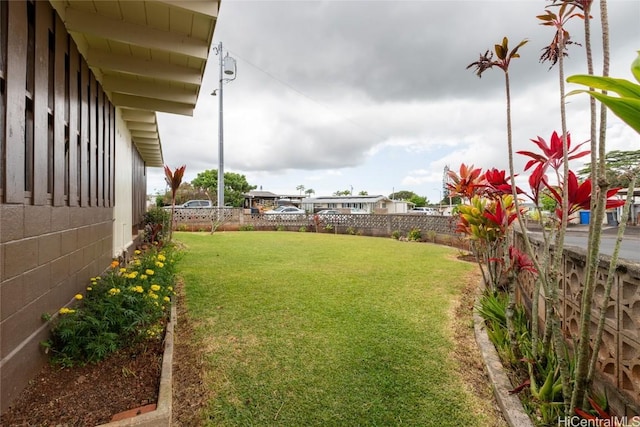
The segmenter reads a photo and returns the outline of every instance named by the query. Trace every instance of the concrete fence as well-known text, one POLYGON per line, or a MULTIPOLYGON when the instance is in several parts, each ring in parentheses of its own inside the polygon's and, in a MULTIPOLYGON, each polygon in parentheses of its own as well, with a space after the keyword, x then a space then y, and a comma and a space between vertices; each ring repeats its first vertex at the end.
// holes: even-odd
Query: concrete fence
MULTIPOLYGON (((630 417, 640 414, 640 265, 623 260, 619 260, 614 274, 611 295, 606 305, 605 325, 602 343, 598 353, 596 389, 605 392, 610 405, 616 415, 630 417)), ((561 268, 562 283, 559 290, 560 304, 559 312, 562 330, 570 347, 578 340, 584 276, 586 272, 586 251, 579 248, 563 249, 561 268)), ((591 335, 595 337, 600 309, 604 302, 604 293, 611 257, 602 254, 597 272, 597 280, 592 303, 591 320, 592 318, 591 335)), ((534 281, 530 275, 519 282, 518 291, 518 298, 531 315, 534 281)), ((539 302, 538 319, 542 323, 545 318, 545 299, 543 294, 538 297, 539 302)), ((515 243, 524 251, 523 236, 516 232, 515 243)), ((539 257, 543 248, 541 242, 531 241, 539 257)))

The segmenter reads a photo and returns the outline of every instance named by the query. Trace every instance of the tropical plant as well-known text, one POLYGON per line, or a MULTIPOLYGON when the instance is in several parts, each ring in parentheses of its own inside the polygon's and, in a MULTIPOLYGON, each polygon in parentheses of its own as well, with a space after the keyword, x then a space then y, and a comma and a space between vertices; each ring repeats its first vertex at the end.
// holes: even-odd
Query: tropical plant
POLYGON ((171 214, 167 210, 160 207, 152 207, 145 213, 143 221, 144 225, 144 234, 143 239, 145 243, 163 246, 166 238, 168 238, 171 221, 171 214))
MULTIPOLYGON (((575 90, 568 95, 585 92, 605 105, 615 114, 637 132, 640 133, 640 85, 636 84, 624 79, 586 75, 574 75, 567 78, 567 82, 580 84, 595 89, 599 89, 606 92, 612 92, 617 93, 618 97, 593 90, 575 90)), ((630 67, 636 81, 640 82, 640 51, 638 51, 638 55, 630 67)))
POLYGON ((169 232, 169 241, 172 237, 172 232, 174 220, 176 193, 181 184, 184 173, 186 169, 186 165, 178 167, 173 171, 166 165, 164 167, 165 176, 165 180, 170 189, 171 193, 171 226, 169 232))
MULTIPOLYGON (((558 65, 560 100, 561 132, 553 134, 549 143, 540 138, 533 140, 542 153, 520 152, 531 158, 525 169, 530 171, 528 196, 538 208, 545 200, 554 205, 552 235, 555 241, 555 249, 550 251, 548 235, 544 234, 544 249, 541 258, 529 257, 530 261, 519 259, 519 254, 509 251, 509 258, 495 259, 496 263, 502 263, 502 274, 516 275, 512 267, 516 262, 525 267, 523 273, 538 272, 534 291, 532 313, 538 313, 537 305, 542 285, 545 291, 546 309, 543 346, 538 345, 537 320, 531 323, 531 356, 533 360, 549 360, 549 355, 553 355, 557 365, 546 370, 541 382, 531 380, 532 394, 550 396, 555 401, 556 395, 545 392, 562 388, 562 410, 558 413, 556 405, 540 409, 547 411, 546 415, 567 413, 586 404, 585 392, 593 377, 604 320, 604 312, 610 292, 609 282, 605 287, 605 305, 601 306, 595 343, 591 334, 591 306, 598 262, 600 238, 605 209, 620 206, 623 202, 612 198, 619 188, 612 188, 606 177, 605 137, 606 133, 606 111, 602 108, 600 118, 600 135, 596 134, 595 102, 591 102, 591 150, 581 150, 582 143, 572 148, 566 125, 566 102, 564 88, 564 60, 567 56, 566 46, 575 44, 565 26, 573 17, 584 19, 589 76, 572 76, 567 81, 585 84, 592 88, 589 93, 592 97, 600 100, 633 128, 640 133, 640 85, 608 77, 608 30, 606 0, 599 2, 602 19, 604 62, 603 77, 594 77, 590 41, 590 16, 591 0, 553 1, 539 17, 543 25, 552 27, 555 31, 552 42, 543 49, 541 61, 551 61, 551 66, 558 65), (591 209, 593 219, 590 224, 586 275, 583 279, 579 338, 576 344, 576 359, 569 357, 557 314, 558 300, 557 290, 561 279, 560 270, 565 231, 570 216, 581 209, 591 209), (582 180, 569 167, 569 162, 591 153, 591 169, 589 178, 582 180), (617 93, 618 97, 597 92, 593 89, 610 90, 617 93), (556 14, 549 7, 559 7, 556 14), (554 173, 550 179, 548 172, 554 173)), ((527 254, 533 255, 526 231, 522 224, 517 196, 522 193, 515 185, 511 154, 510 107, 508 68, 509 56, 506 37, 495 49, 498 61, 488 51, 469 67, 475 66, 478 74, 494 66, 502 68, 507 76, 507 124, 511 194, 515 199, 515 213, 523 230, 522 237, 527 254)), ((473 176, 467 167, 459 174, 460 180, 452 180, 449 189, 470 199, 470 195, 475 193, 492 200, 486 186, 491 185, 499 192, 506 190, 504 184, 496 185, 501 179, 500 174, 495 172, 489 175, 474 171, 473 176), (474 187, 485 188, 477 191, 474 187)), ((463 208, 459 229, 489 241, 493 237, 489 232, 481 233, 480 220, 482 211, 474 200, 476 212, 471 208, 463 208)), ((634 76, 640 83, 640 56, 632 66, 634 76)), ((625 224, 621 224, 618 236, 620 241, 625 224)), ((610 268, 616 268, 612 259, 610 268)), ((498 227, 491 232, 501 232, 498 227)), ((486 201, 483 210, 491 202, 486 201)))

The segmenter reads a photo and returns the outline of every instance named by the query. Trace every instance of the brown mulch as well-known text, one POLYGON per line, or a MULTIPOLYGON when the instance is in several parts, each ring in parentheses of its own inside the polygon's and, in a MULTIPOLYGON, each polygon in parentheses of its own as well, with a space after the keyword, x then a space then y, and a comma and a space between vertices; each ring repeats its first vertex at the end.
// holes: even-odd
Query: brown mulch
POLYGON ((2 426, 48 426, 52 425, 91 426, 109 422, 114 414, 156 402, 158 393, 159 380, 162 358, 163 344, 159 339, 118 351, 99 364, 92 364, 81 367, 63 368, 47 363, 13 404, 0 418, 2 426))
MULTIPOLYGON (((164 342, 157 340, 139 344, 115 353, 103 362, 82 367, 63 368, 49 364, 45 365, 11 406, 0 418, 0 426, 93 426, 109 422, 114 414, 157 402, 164 342)), ((202 359, 198 345, 193 340, 193 329, 184 310, 184 295, 181 284, 177 289, 178 322, 175 331, 173 371, 173 426, 195 426, 200 424, 199 408, 203 406, 206 396, 202 379, 202 359)))

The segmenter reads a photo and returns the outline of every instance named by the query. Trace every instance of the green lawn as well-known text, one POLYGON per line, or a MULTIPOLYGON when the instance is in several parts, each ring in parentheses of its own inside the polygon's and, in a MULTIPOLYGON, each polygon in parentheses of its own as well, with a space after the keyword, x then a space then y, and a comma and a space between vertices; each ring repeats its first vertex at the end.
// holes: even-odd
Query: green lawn
POLYGON ((455 361, 449 356, 454 346, 449 326, 451 304, 468 281, 474 265, 456 260, 454 249, 434 245, 399 242, 391 239, 325 234, 286 232, 225 232, 212 234, 175 233, 175 238, 187 247, 178 272, 184 277, 188 310, 195 322, 206 353, 207 384, 214 393, 206 412, 207 425, 224 426, 274 425, 291 426, 489 426, 494 424, 474 410, 478 405, 455 372, 455 361))

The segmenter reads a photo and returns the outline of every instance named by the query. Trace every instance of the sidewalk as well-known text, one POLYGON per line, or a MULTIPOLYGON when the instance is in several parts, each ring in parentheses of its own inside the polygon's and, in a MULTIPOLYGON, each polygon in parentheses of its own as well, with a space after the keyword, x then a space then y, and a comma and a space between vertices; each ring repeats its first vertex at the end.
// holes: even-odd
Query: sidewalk
MULTIPOLYGON (((627 225, 625 229, 624 238, 627 239, 627 238, 640 239, 640 226, 627 225)), ((576 232, 589 233, 589 224, 570 224, 566 230, 570 233, 576 232)), ((604 225, 602 231, 603 235, 615 237, 618 232, 618 226, 604 225)))

